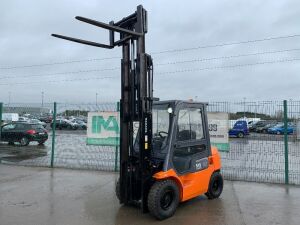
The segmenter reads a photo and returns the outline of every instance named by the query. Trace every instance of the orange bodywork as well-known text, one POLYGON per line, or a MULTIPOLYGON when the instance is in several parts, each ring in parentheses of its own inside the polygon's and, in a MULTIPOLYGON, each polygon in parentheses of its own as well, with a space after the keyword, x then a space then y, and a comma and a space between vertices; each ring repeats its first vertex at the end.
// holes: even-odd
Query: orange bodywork
POLYGON ((197 172, 184 174, 185 175, 178 175, 173 168, 169 170, 164 172, 162 171, 155 174, 153 176, 156 180, 173 179, 177 183, 180 190, 181 202, 188 200, 195 197, 203 194, 207 192, 210 179, 213 172, 221 169, 221 162, 220 155, 216 147, 211 147, 212 155, 208 158, 209 162, 209 166, 205 169, 197 172))

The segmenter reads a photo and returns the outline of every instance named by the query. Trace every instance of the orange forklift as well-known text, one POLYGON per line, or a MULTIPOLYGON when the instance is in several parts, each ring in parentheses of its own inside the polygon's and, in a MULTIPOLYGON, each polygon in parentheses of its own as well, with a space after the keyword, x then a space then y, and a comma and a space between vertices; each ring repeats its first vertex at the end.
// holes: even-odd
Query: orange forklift
POLYGON ((111 49, 117 46, 122 46, 121 72, 120 128, 120 176, 116 186, 116 195, 122 205, 138 204, 143 212, 149 212, 156 218, 160 220, 170 217, 174 214, 179 203, 204 194, 210 199, 218 198, 223 191, 223 179, 220 172, 221 168, 221 159, 217 148, 211 147, 206 109, 207 103, 174 100, 168 101, 160 101, 153 97, 153 64, 151 56, 145 53, 145 35, 147 31, 147 11, 139 5, 134 13, 117 22, 112 21, 108 24, 82 17, 75 17, 80 21, 109 30, 109 44, 103 44, 60 35, 51 34, 55 37, 92 46, 111 49), (116 40, 116 34, 120 34, 118 40, 116 40))

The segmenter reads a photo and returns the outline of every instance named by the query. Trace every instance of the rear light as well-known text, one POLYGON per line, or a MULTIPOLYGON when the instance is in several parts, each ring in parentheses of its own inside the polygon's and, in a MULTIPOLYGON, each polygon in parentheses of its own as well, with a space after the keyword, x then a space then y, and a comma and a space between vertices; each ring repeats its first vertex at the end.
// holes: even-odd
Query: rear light
POLYGON ((29 130, 25 133, 32 135, 33 135, 37 133, 35 130, 29 130))

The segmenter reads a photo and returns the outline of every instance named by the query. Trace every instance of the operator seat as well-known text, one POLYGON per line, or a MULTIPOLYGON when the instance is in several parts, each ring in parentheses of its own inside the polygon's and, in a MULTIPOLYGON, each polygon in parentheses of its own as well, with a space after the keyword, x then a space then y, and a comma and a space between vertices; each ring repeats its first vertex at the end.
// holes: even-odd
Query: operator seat
MULTIPOLYGON (((191 153, 189 152, 190 148, 188 147, 184 147, 180 148, 175 148, 174 150, 173 159, 173 163, 176 170, 180 173, 187 171, 189 171, 191 167, 191 163, 192 157, 191 153)), ((196 139, 196 132, 194 131, 187 130, 183 130, 177 133, 177 141, 181 142, 183 141, 187 141, 191 140, 196 139)))

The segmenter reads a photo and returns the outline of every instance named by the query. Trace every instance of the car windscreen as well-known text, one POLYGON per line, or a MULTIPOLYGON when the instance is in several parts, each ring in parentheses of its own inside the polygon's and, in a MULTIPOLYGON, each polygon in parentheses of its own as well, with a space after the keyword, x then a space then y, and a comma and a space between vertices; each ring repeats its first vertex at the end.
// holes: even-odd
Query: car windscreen
POLYGON ((247 128, 247 123, 244 121, 240 121, 236 122, 233 128, 236 129, 242 129, 247 128))
POLYGON ((6 131, 15 129, 16 125, 17 124, 9 124, 5 125, 1 127, 2 131, 6 131))

